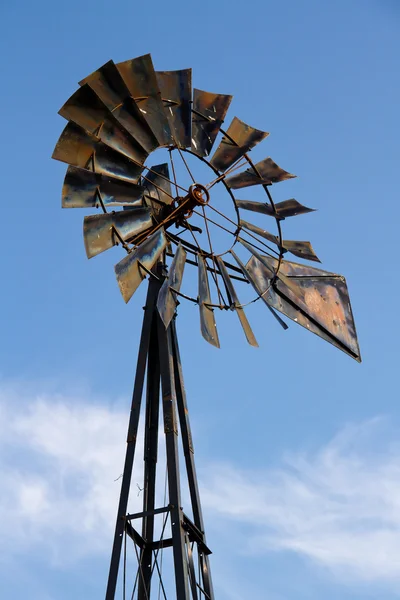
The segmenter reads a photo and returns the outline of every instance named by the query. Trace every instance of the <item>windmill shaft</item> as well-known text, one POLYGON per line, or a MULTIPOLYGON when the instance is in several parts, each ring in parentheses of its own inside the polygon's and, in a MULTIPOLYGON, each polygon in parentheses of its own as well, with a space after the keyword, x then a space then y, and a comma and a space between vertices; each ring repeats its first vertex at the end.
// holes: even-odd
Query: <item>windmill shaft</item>
POLYGON ((161 576, 158 563, 154 557, 155 553, 162 548, 172 547, 176 596, 176 600, 196 600, 200 589, 206 599, 214 600, 208 555, 211 553, 206 544, 199 492, 194 461, 194 455, 175 321, 166 329, 157 311, 156 303, 162 280, 151 277, 146 301, 132 402, 125 461, 106 596, 106 600, 115 600, 124 534, 128 535, 140 549, 138 572, 137 600, 150 600, 151 589, 161 576), (147 379, 144 442, 143 512, 127 515, 127 510, 138 428, 140 411, 145 379, 147 379), (156 508, 156 484, 159 432, 160 402, 161 400, 166 449, 168 493, 167 506, 156 508), (180 474, 178 452, 178 421, 181 435, 193 517, 193 521, 183 512, 181 498, 180 474), (163 513, 170 518, 171 538, 154 539, 155 517, 163 513), (193 547, 196 547, 199 566, 198 577, 194 565, 193 547), (141 536, 136 530, 134 522, 137 518, 142 520, 141 536))

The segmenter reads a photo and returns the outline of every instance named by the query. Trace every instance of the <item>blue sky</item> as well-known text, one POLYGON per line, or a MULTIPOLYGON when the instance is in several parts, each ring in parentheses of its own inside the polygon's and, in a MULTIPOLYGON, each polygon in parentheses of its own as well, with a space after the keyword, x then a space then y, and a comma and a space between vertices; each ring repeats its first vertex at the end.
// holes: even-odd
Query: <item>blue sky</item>
POLYGON ((259 302, 248 313, 261 349, 248 348, 233 315, 223 313, 218 321, 222 350, 213 349, 200 337, 196 306, 181 304, 178 324, 209 542, 213 550, 212 565, 217 600, 252 598, 258 600, 396 598, 400 597, 400 440, 398 398, 397 242, 399 213, 396 182, 398 157, 400 84, 398 72, 400 8, 395 0, 250 2, 145 3, 95 1, 60 3, 40 1, 4 3, 0 9, 3 92, 1 98, 3 144, 1 148, 3 207, 0 372, 0 460, 3 492, 0 501, 0 578, 5 597, 18 600, 29 592, 37 600, 102 597, 105 586, 120 472, 145 287, 125 307, 114 279, 112 265, 119 260, 118 249, 94 260, 86 260, 81 234, 82 213, 59 209, 65 166, 49 159, 64 122, 56 113, 83 77, 112 58, 116 62, 150 52, 159 71, 192 67, 195 87, 235 95, 229 114, 271 133, 256 158, 269 155, 299 178, 279 186, 274 196, 278 201, 292 196, 319 211, 284 224, 288 235, 311 240, 326 269, 347 276, 363 359, 362 366, 294 324, 284 333, 259 302))

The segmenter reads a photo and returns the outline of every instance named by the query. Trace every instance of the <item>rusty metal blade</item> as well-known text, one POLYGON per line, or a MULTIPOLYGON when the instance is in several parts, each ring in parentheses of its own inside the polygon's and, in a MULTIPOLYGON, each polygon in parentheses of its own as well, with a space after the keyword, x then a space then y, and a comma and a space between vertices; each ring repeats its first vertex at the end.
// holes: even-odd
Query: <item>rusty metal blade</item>
POLYGON ((321 262, 314 250, 310 242, 306 241, 287 240, 283 240, 282 244, 284 248, 294 255, 304 259, 316 262, 321 262))
POLYGON ((225 180, 226 185, 232 189, 238 189, 255 185, 269 185, 296 177, 296 176, 287 172, 280 167, 269 157, 255 165, 256 171, 250 168, 241 173, 233 175, 225 180))
POLYGON ((150 210, 144 207, 134 207, 134 208, 124 211, 88 216, 84 218, 83 232, 86 254, 89 259, 120 243, 121 239, 125 241, 135 235, 139 234, 152 226, 152 220, 150 210))
POLYGON ((86 168, 90 170, 134 183, 137 183, 143 168, 129 160, 128 158, 115 150, 102 143, 100 139, 72 122, 69 122, 62 133, 57 143, 52 156, 53 158, 77 167, 86 168))
POLYGON ((152 132, 139 108, 131 97, 130 93, 123 80, 120 73, 112 60, 104 65, 80 82, 80 85, 88 84, 113 115, 116 120, 120 123, 148 154, 159 146, 157 139, 152 132))
POLYGON ((199 254, 197 253, 198 265, 199 304, 201 332, 205 340, 211 344, 219 348, 220 346, 213 310, 208 304, 211 304, 211 299, 205 259, 199 254))
POLYGON ((132 252, 115 265, 115 271, 119 287, 122 295, 126 303, 130 300, 136 290, 142 281, 146 276, 146 271, 140 268, 141 263, 146 269, 150 270, 154 265, 167 245, 167 239, 163 229, 159 229, 150 236, 132 252))
POLYGON ((299 306, 305 309, 304 299, 302 291, 297 284, 290 279, 282 272, 278 268, 277 263, 271 260, 269 256, 262 255, 252 246, 239 237, 238 240, 245 248, 263 264, 265 269, 268 274, 268 278, 272 280, 272 285, 280 285, 280 289, 284 291, 290 299, 295 299, 299 306))
POLYGON ((240 225, 251 232, 264 238, 280 247, 284 250, 306 260, 317 262, 321 262, 317 256, 310 242, 308 241, 282 240, 282 244, 279 243, 279 238, 271 233, 243 220, 240 220, 240 225))
MULTIPOLYGON (((333 274, 326 275, 290 277, 302 291, 305 305, 305 309, 301 307, 293 300, 285 295, 282 290, 270 287, 265 297, 268 304, 291 319, 343 351, 356 360, 361 362, 360 352, 357 337, 347 286, 344 277, 333 274)), ((247 271, 257 281, 260 286, 264 286, 268 280, 268 274, 263 265, 256 257, 252 257, 246 267, 247 271)))
POLYGON ((128 205, 130 208, 136 204, 141 205, 144 191, 144 187, 134 184, 130 184, 120 180, 109 177, 81 168, 69 166, 66 173, 62 190, 62 208, 82 208, 99 207, 102 201, 104 206, 117 206, 128 205), (99 195, 101 199, 100 203, 99 195))
POLYGON ((248 230, 257 235, 258 235, 279 246, 279 238, 266 230, 261 229, 261 228, 250 223, 244 220, 240 219, 240 226, 243 227, 248 230))
POLYGON ((196 89, 194 89, 193 97, 192 118, 192 136, 191 151, 202 157, 209 155, 221 126, 223 123, 230 104, 232 100, 232 96, 212 93, 196 89))
POLYGON ((185 264, 187 253, 180 243, 176 251, 174 258, 170 267, 168 275, 164 281, 158 295, 157 306, 160 316, 166 328, 168 327, 175 313, 178 302, 177 303, 176 295, 172 289, 179 291, 181 286, 185 264))
MULTIPOLYGON (((312 276, 313 277, 320 277, 329 276, 340 277, 340 275, 333 273, 311 266, 293 262, 285 260, 282 260, 280 266, 280 272, 287 276, 288 278, 295 277, 295 278, 312 276)), ((278 260, 272 257, 268 257, 270 264, 277 268, 278 260)))
POLYGON ((258 295, 264 302, 269 310, 282 327, 286 331, 288 328, 287 324, 283 321, 269 305, 266 300, 266 295, 270 287, 272 282, 271 278, 269 278, 263 282, 263 288, 260 284, 259 280, 254 277, 250 271, 248 271, 246 267, 240 259, 232 249, 230 252, 234 258, 241 270, 244 276, 250 283, 258 295))
POLYGON ((231 279, 224 263, 223 259, 219 255, 216 259, 220 273, 223 279, 228 297, 232 307, 236 312, 238 316, 247 340, 250 345, 254 347, 258 347, 258 344, 247 318, 243 308, 242 308, 231 279))
POLYGON ((68 120, 75 123, 84 129, 95 135, 105 144, 130 158, 134 161, 142 163, 146 160, 148 154, 137 142, 120 124, 109 112, 107 108, 92 89, 88 85, 84 85, 75 92, 59 111, 59 114, 68 120))
POLYGON ((185 69, 174 71, 157 71, 156 75, 162 98, 169 123, 172 135, 176 144, 182 148, 188 148, 191 144, 191 110, 192 88, 192 69, 185 69))
POLYGON ((136 102, 146 121, 161 146, 173 144, 173 140, 167 116, 164 108, 156 75, 150 54, 149 54, 120 63, 116 65, 131 95, 136 102))
POLYGON ((221 171, 224 171, 236 162, 240 158, 258 143, 267 137, 269 133, 256 129, 248 125, 236 117, 233 120, 210 161, 210 164, 215 168, 221 171))
POLYGON ((148 171, 143 174, 141 181, 141 185, 145 188, 144 197, 144 201, 152 210, 154 218, 157 220, 165 205, 171 204, 173 201, 171 185, 169 179, 169 171, 167 162, 162 164, 150 167, 148 171))
POLYGON ((294 199, 290 199, 275 204, 275 211, 270 204, 252 201, 242 200, 236 200, 237 207, 243 209, 265 214, 282 219, 293 216, 304 214, 315 211, 316 210, 304 206, 294 199))

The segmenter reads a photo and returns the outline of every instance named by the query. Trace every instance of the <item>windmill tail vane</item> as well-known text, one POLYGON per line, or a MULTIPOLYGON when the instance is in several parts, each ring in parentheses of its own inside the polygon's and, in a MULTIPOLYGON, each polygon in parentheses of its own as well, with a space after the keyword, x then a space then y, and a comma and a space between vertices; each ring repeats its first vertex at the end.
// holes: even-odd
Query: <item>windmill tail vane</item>
POLYGON ((226 309, 236 313, 248 344, 258 346, 244 307, 260 300, 285 330, 285 316, 360 362, 361 356, 345 277, 305 263, 286 261, 286 254, 314 263, 321 262, 309 241, 285 239, 282 231, 285 219, 305 215, 315 211, 292 198, 274 203, 271 186, 295 178, 269 157, 254 163, 249 153, 269 136, 268 132, 256 129, 234 116, 227 129, 223 127, 233 96, 192 88, 192 70, 156 71, 149 54, 116 64, 111 60, 82 80, 58 113, 68 121, 54 149, 53 158, 68 164, 62 191, 62 208, 98 209, 96 214, 84 217, 83 234, 87 258, 92 258, 118 245, 125 254, 114 267, 122 298, 128 303, 144 279, 150 278, 136 374, 126 456, 106 599, 111 600, 115 597, 122 547, 130 537, 137 555, 137 576, 132 598, 147 599, 155 592, 151 582, 156 576, 162 581, 158 557, 164 548, 173 547, 176 599, 214 598, 209 565, 209 550, 205 539, 174 317, 180 297, 198 305, 201 335, 213 346, 220 347, 215 314, 226 309), (131 476, 141 402, 146 380, 145 437, 146 452, 142 511, 134 517, 127 513, 131 476), (161 508, 155 506, 157 438, 154 434, 160 415, 160 390, 167 456, 169 503, 161 508), (177 439, 178 428, 181 434, 190 494, 190 517, 181 509, 177 439), (195 290, 181 291, 186 268, 197 268, 198 277, 191 280, 195 290), (255 292, 250 302, 240 301, 237 287, 255 292), (152 164, 151 153, 164 149, 166 160, 160 164, 152 164), (170 537, 156 540, 156 519, 162 520, 161 530, 170 532, 170 537), (216 251, 220 231, 230 240, 226 248, 216 251), (216 201, 222 194, 227 200, 226 211, 216 201), (142 534, 133 527, 136 518, 142 521, 142 534), (203 165, 198 179, 195 165, 203 165), (266 195, 260 202, 259 190, 266 195), (205 168, 210 175, 204 181, 205 168))

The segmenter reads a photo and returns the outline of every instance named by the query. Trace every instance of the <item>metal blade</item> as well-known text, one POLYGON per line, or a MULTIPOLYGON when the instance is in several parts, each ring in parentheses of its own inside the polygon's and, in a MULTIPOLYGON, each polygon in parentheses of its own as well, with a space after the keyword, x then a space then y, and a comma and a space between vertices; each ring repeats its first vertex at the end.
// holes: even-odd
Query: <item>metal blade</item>
POLYGON ((232 189, 236 189, 253 186, 254 185, 268 185, 293 178, 297 177, 296 176, 287 172, 280 167, 269 157, 255 165, 256 171, 250 168, 243 172, 227 178, 224 182, 232 189))
POLYGON ((157 71, 156 76, 169 123, 172 135, 176 144, 182 148, 188 148, 191 144, 191 110, 192 88, 192 70, 189 69, 174 71, 157 71))
POLYGON ((140 263, 149 270, 153 267, 159 257, 167 245, 167 239, 163 229, 159 229, 150 236, 131 253, 115 265, 115 271, 119 287, 122 295, 126 303, 130 300, 136 290, 142 281, 146 276, 146 271, 140 268, 140 263))
POLYGON ((304 309, 305 307, 303 294, 301 289, 293 280, 288 278, 285 274, 278 270, 278 264, 270 260, 270 257, 261 254, 252 246, 239 237, 238 240, 246 249, 262 263, 268 274, 268 278, 272 280, 272 284, 277 286, 279 285, 281 290, 291 299, 295 299, 299 306, 304 309))
POLYGON ((243 200, 236 200, 237 207, 259 213, 265 214, 282 219, 289 217, 307 213, 315 211, 316 210, 304 206, 294 199, 289 199, 275 204, 275 212, 270 204, 243 200))
POLYGON ((142 163, 146 160, 148 153, 130 135, 109 112, 107 108, 101 101, 92 89, 88 85, 84 85, 76 91, 60 110, 59 114, 68 120, 75 123, 84 129, 96 135, 102 142, 135 161, 142 163))
POLYGON ((176 251, 175 255, 169 270, 168 276, 164 281, 158 295, 157 306, 160 316, 166 328, 168 327, 175 313, 177 305, 176 294, 170 289, 173 288, 179 292, 181 286, 185 264, 187 253, 180 243, 176 251))
POLYGON ((145 119, 161 146, 166 146, 173 143, 173 139, 165 110, 162 102, 161 95, 152 61, 150 54, 149 54, 117 64, 118 69, 131 95, 136 102, 145 119))
MULTIPOLYGON (((357 361, 362 362, 346 282, 344 277, 333 274, 325 276, 312 276, 290 277, 301 289, 305 299, 306 309, 302 308, 294 301, 282 294, 281 290, 270 288, 266 295, 266 301, 277 310, 315 334, 329 342, 349 355, 357 361)), ((260 286, 265 286, 268 279, 268 274, 263 265, 256 257, 252 257, 246 267, 249 274, 257 281, 260 286)))
POLYGON ((198 264, 199 305, 201 330, 202 335, 207 342, 219 348, 220 346, 213 310, 211 307, 207 306, 207 304, 211 304, 211 299, 206 266, 205 259, 199 254, 197 254, 198 264))
POLYGON ((150 167, 149 171, 142 176, 141 184, 145 189, 144 196, 144 200, 147 205, 151 207, 153 215, 156 220, 166 204, 171 204, 173 201, 171 185, 169 181, 169 171, 167 162, 162 164, 150 167))
POLYGON ((233 164, 253 147, 270 134, 256 129, 248 125, 235 116, 226 133, 215 152, 210 162, 213 167, 221 171, 224 171, 233 164))
POLYGON ((100 139, 72 122, 69 122, 62 133, 56 145, 52 158, 62 161, 74 166, 85 168, 91 168, 96 172, 135 183, 137 183, 143 168, 130 161, 127 157, 102 143, 100 139))
POLYGON ((254 347, 258 347, 258 344, 245 314, 244 310, 241 306, 231 279, 224 263, 222 257, 217 257, 216 260, 225 285, 226 291, 232 306, 235 309, 238 316, 247 340, 250 345, 254 347))
POLYGON ((284 330, 287 330, 288 328, 287 324, 282 320, 268 304, 265 297, 268 290, 271 284, 271 278, 264 282, 264 287, 262 288, 259 281, 253 277, 251 271, 247 270, 246 266, 243 263, 233 250, 230 250, 230 252, 236 261, 242 271, 244 276, 251 284, 254 289, 258 295, 263 301, 276 320, 277 320, 284 330))
POLYGON ((152 221, 150 209, 142 207, 136 207, 129 210, 89 216, 84 218, 83 233, 86 252, 88 258, 91 258, 120 243, 121 239, 124 241, 144 231, 152 226, 152 221))
POLYGON ((228 95, 216 94, 200 90, 194 88, 192 114, 192 136, 191 151, 200 156, 208 156, 210 153, 220 128, 223 123, 230 104, 232 100, 232 96, 228 95))
POLYGON ((321 262, 317 255, 312 247, 311 243, 307 241, 283 240, 282 244, 284 248, 294 255, 304 259, 316 262, 321 262))
MULTIPOLYGON (((286 275, 289 279, 292 277, 309 277, 307 276, 318 277, 331 276, 340 277, 340 275, 329 272, 312 266, 296 263, 290 261, 282 260, 280 266, 280 272, 286 275)), ((278 264, 278 260, 272 257, 268 257, 270 263, 276 268, 278 264)))
POLYGON ((80 86, 86 84, 92 88, 97 95, 112 113, 114 117, 129 133, 147 153, 150 153, 159 146, 157 139, 152 132, 139 108, 131 97, 130 93, 123 80, 120 73, 113 61, 110 61, 80 82, 80 86))
POLYGON ((310 242, 306 241, 282 240, 282 245, 279 244, 279 238, 271 233, 243 220, 240 220, 240 225, 251 232, 264 238, 280 247, 284 250, 289 252, 303 259, 317 262, 321 262, 315 253, 310 242))
POLYGON ((135 184, 131 184, 80 168, 69 166, 65 177, 62 192, 62 208, 80 208, 99 207, 101 203, 99 199, 99 195, 104 206, 123 205, 134 206, 135 204, 142 205, 142 199, 144 191, 144 187, 135 184))
POLYGON ((258 227, 244 220, 240 219, 240 226, 243 227, 248 230, 257 235, 258 235, 279 246, 279 241, 278 237, 269 232, 258 227))

